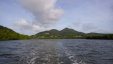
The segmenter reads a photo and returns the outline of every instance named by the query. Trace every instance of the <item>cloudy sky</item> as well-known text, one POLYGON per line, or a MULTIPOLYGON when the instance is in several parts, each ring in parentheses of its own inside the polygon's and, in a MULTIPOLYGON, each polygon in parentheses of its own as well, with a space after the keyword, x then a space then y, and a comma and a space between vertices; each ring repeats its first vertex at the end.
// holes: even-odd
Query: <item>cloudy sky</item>
POLYGON ((10 28, 16 31, 17 32, 24 34, 28 34, 29 35, 37 33, 41 31, 43 31, 53 29, 58 29, 60 30, 66 27, 72 28, 78 31, 84 32, 86 33, 90 32, 107 33, 113 33, 113 0, 0 0, 0 25, 2 25, 10 28))

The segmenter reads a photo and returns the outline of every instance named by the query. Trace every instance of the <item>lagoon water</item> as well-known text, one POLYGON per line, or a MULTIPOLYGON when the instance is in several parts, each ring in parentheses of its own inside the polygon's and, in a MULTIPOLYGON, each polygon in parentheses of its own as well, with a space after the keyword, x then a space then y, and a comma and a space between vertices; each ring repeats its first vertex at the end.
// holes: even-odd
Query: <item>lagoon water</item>
POLYGON ((94 40, 78 39, 52 39, 54 40, 47 39, 43 40, 43 39, 41 40, 23 40, 7 41, 0 41, 0 64, 113 64, 113 40, 94 40))

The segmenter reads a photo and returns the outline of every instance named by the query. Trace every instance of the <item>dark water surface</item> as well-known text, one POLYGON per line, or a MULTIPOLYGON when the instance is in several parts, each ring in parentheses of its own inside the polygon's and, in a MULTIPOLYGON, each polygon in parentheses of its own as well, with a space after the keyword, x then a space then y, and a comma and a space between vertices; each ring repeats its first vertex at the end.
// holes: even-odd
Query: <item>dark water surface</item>
POLYGON ((46 39, 48 40, 26 40, 10 41, 0 41, 0 64, 113 64, 113 40, 88 40, 82 39, 84 40, 80 39, 69 39, 65 40, 67 39, 59 40, 52 40, 46 39))

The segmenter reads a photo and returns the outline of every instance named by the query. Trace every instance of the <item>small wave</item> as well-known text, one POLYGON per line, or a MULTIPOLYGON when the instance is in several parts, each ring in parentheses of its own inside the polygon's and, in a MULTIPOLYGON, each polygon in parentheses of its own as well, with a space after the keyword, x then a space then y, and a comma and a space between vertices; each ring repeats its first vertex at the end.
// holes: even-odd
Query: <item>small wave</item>
MULTIPOLYGON (((66 57, 64 58, 65 60, 67 56, 68 60, 66 60, 70 62, 70 64, 87 64, 85 62, 81 60, 79 62, 78 60, 73 52, 66 47, 61 43, 60 44, 60 48, 63 53, 62 52, 63 56, 64 56, 66 57)), ((66 62, 66 61, 63 62, 63 60, 61 64, 65 64, 63 63, 66 62)))

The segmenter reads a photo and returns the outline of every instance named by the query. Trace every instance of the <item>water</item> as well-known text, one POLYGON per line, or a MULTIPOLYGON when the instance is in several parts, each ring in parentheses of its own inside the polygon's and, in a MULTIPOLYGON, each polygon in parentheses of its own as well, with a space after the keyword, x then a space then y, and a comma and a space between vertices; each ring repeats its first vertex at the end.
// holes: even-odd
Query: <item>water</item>
POLYGON ((93 40, 77 39, 72 39, 56 40, 58 39, 54 40, 50 40, 49 39, 45 40, 21 40, 15 41, 17 40, 13 41, 0 41, 0 64, 113 64, 113 40, 93 40))

